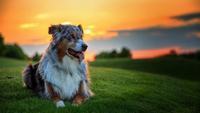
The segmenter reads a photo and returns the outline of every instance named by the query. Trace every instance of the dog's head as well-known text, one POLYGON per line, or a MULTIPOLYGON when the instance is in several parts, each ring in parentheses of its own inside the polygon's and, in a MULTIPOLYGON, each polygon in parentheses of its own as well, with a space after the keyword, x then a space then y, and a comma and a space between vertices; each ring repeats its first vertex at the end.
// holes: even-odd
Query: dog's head
POLYGON ((51 25, 49 28, 49 34, 51 34, 53 38, 52 41, 52 46, 57 49, 58 58, 61 59, 66 55, 80 60, 84 59, 84 50, 85 52, 88 46, 83 40, 83 30, 81 25, 76 26, 74 25, 51 25))

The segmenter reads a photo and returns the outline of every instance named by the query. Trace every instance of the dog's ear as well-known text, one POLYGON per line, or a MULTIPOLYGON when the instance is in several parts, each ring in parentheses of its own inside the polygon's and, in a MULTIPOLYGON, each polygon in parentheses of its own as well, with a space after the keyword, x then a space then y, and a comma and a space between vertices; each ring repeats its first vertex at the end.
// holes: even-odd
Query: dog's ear
POLYGON ((55 25, 51 25, 49 28, 48 32, 49 34, 53 34, 54 30, 55 32, 56 26, 55 25))
POLYGON ((80 25, 79 23, 78 27, 82 32, 83 33, 84 33, 83 30, 81 23, 80 25))
POLYGON ((48 32, 49 34, 53 34, 55 32, 61 32, 61 25, 51 25, 49 28, 48 32))

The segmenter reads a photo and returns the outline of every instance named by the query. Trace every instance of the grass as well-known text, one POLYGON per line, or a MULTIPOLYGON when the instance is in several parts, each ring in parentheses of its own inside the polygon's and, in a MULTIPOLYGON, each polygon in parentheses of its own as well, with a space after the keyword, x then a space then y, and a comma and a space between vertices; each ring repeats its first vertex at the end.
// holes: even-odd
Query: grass
POLYGON ((92 90, 97 94, 85 103, 77 107, 70 104, 71 103, 65 102, 67 107, 57 109, 51 101, 42 99, 33 94, 33 93, 22 86, 21 76, 21 72, 23 68, 27 63, 26 61, 21 61, 4 58, 0 58, 0 113, 58 113, 62 112, 69 113, 199 113, 200 109, 200 91, 199 72, 196 70, 200 67, 200 63, 195 61, 190 61, 182 59, 166 59, 144 60, 134 61, 126 59, 106 60, 99 60, 95 62, 90 64, 90 71, 93 84, 92 85, 92 90))

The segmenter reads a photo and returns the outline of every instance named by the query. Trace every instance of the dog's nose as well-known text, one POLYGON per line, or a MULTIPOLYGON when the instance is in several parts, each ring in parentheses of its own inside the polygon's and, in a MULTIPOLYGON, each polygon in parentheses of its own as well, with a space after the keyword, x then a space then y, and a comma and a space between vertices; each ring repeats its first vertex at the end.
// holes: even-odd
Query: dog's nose
POLYGON ((88 46, 85 44, 82 45, 82 50, 85 51, 86 51, 86 50, 88 46))

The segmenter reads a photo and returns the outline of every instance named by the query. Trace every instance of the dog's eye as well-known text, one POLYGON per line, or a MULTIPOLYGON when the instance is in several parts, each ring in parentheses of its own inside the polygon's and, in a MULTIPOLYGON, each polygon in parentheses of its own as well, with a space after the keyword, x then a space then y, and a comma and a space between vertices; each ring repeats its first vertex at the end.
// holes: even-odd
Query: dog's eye
POLYGON ((72 38, 68 38, 67 37, 68 41, 72 41, 72 38))
POLYGON ((73 33, 71 36, 74 40, 76 38, 73 33))
POLYGON ((67 37, 68 41, 73 42, 71 41, 75 41, 75 37, 71 37, 73 36, 69 37, 68 38, 67 37))

